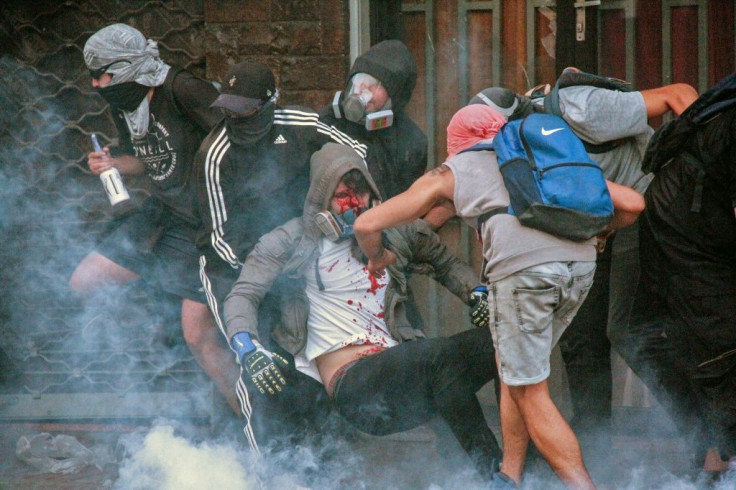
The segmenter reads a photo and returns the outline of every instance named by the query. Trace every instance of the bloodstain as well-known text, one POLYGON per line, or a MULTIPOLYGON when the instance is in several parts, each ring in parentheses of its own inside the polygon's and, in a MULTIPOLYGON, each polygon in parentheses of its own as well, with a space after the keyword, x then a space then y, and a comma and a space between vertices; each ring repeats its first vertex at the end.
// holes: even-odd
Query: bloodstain
POLYGON ((369 279, 371 283, 371 287, 366 291, 374 295, 378 294, 377 293, 377 290, 384 287, 384 285, 379 284, 377 279, 376 278, 376 277, 371 274, 368 275, 369 279))
POLYGON ((385 317, 385 313, 384 312, 380 312, 380 313, 373 315, 375 316, 380 319, 386 318, 385 317))
POLYGON ((326 267, 320 267, 320 269, 322 269, 326 270, 327 273, 331 273, 337 264, 339 263, 340 259, 337 259, 334 263, 325 268, 326 267))
POLYGON ((361 206, 361 204, 356 195, 354 189, 350 189, 344 193, 335 196, 337 205, 340 209, 340 215, 349 209, 356 209, 356 215, 359 214, 359 210, 361 206))
POLYGON ((353 305, 354 301, 353 303, 353 300, 347 300, 347 304, 349 305, 353 305))

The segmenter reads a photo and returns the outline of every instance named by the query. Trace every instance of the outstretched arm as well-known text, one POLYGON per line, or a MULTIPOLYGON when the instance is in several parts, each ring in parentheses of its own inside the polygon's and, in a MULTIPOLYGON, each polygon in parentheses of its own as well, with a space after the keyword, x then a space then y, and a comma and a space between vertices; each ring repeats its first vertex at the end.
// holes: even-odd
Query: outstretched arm
POLYGON ((679 116, 688 106, 698 98, 698 93, 691 85, 683 83, 677 83, 652 89, 644 90, 640 92, 644 99, 648 118, 657 117, 662 115, 671 110, 675 116, 679 116))
POLYGON ((369 258, 368 271, 382 273, 383 269, 394 262, 395 258, 392 252, 383 248, 381 230, 410 222, 425 215, 442 200, 452 200, 455 182, 454 176, 448 167, 442 165, 425 174, 414 182, 408 190, 365 212, 359 216, 354 225, 355 236, 363 252, 369 258))

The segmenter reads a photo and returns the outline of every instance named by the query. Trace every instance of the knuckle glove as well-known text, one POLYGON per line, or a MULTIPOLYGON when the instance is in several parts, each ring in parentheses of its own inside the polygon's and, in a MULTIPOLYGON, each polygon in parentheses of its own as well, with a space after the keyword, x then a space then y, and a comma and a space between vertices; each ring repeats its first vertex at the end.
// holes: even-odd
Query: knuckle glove
POLYGON ((243 357, 243 367, 250 377, 253 383, 260 392, 265 394, 274 395, 278 392, 282 391, 282 387, 287 384, 280 368, 276 365, 276 361, 284 367, 288 366, 288 361, 279 355, 271 352, 259 345, 254 352, 248 354, 243 357))
POLYGON ((470 319, 474 327, 488 327, 489 323, 488 292, 486 286, 478 286, 471 292, 470 313, 470 319))

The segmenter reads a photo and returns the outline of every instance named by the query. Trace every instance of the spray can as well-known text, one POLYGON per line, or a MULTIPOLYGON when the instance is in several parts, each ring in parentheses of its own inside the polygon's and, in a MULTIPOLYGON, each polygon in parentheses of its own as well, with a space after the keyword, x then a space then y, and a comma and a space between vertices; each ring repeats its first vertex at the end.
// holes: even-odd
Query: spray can
MULTIPOLYGON (((114 206, 130 199, 129 195, 118 170, 114 167, 101 173, 100 178, 106 193, 112 206, 114 206)), ((102 152, 103 150, 99 142, 95 133, 91 133, 91 138, 95 152, 102 152)))

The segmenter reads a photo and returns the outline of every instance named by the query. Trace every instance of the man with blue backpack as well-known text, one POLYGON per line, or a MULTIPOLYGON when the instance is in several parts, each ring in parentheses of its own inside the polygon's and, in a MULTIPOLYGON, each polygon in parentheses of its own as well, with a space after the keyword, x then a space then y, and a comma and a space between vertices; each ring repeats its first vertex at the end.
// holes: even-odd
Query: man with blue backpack
MULTIPOLYGON (((670 354, 660 329, 655 331, 636 327, 629 322, 639 272, 638 227, 637 223, 603 240, 598 255, 594 285, 586 301, 560 341, 561 352, 566 366, 575 416, 570 423, 603 460, 609 453, 612 378, 610 355, 612 346, 669 410, 682 433, 691 431, 698 419, 687 402, 690 393, 670 361, 670 354), (664 367, 658 373, 653 366, 664 367)), ((611 181, 644 193, 652 177, 640 167, 644 152, 653 131, 647 120, 669 112, 678 115, 698 97, 694 87, 680 83, 635 92, 624 82, 567 68, 548 93, 537 93, 526 96, 501 87, 487 88, 470 99, 469 104, 483 104, 500 110, 508 120, 515 120, 536 112, 542 112, 560 115, 583 142, 590 157, 599 163, 605 177, 611 181)))
MULTIPOLYGON (((577 158, 586 158, 580 141, 570 139, 569 129, 560 118, 532 121, 528 129, 539 134, 514 138, 521 128, 512 126, 497 137, 506 120, 501 113, 485 105, 473 105, 459 109, 448 126, 448 160, 416 181, 407 191, 362 214, 355 222, 354 233, 369 260, 368 269, 378 275, 395 260, 395 254, 383 247, 382 230, 405 223, 422 216, 437 206, 451 208, 478 232, 483 244, 483 279, 489 290, 488 310, 501 387, 500 406, 504 454, 500 472, 495 475, 493 488, 515 488, 521 481, 528 443, 531 439, 560 479, 574 488, 595 488, 584 465, 576 436, 551 399, 547 382, 550 371, 550 353, 583 301, 592 284, 595 267, 595 234, 604 230, 592 228, 585 233, 571 225, 561 232, 572 231, 576 238, 570 239, 522 224, 535 206, 547 210, 556 206, 575 212, 567 203, 555 203, 555 198, 545 188, 540 195, 532 196, 527 210, 518 193, 507 188, 512 180, 539 179, 541 167, 556 157, 551 150, 546 157, 534 151, 524 152, 531 138, 563 138, 577 158), (516 156, 503 163, 508 172, 500 168, 497 154, 517 151, 516 156), (475 151, 462 151, 493 140, 494 148, 482 147, 475 151), (502 140, 508 144, 499 146, 494 142, 502 140), (528 172, 529 168, 536 170, 536 177, 528 172)), ((583 177, 584 181, 608 188, 610 196, 601 191, 603 202, 613 203, 614 213, 605 220, 604 228, 628 226, 643 208, 643 197, 631 189, 604 181, 598 168, 598 178, 583 177)), ((564 154, 557 164, 569 171, 578 162, 587 171, 590 160, 583 162, 566 161, 570 155, 564 154)), ((582 202, 582 209, 576 204, 585 227, 590 212, 582 202)), ((533 183, 522 188, 529 191, 537 186, 533 183)))

